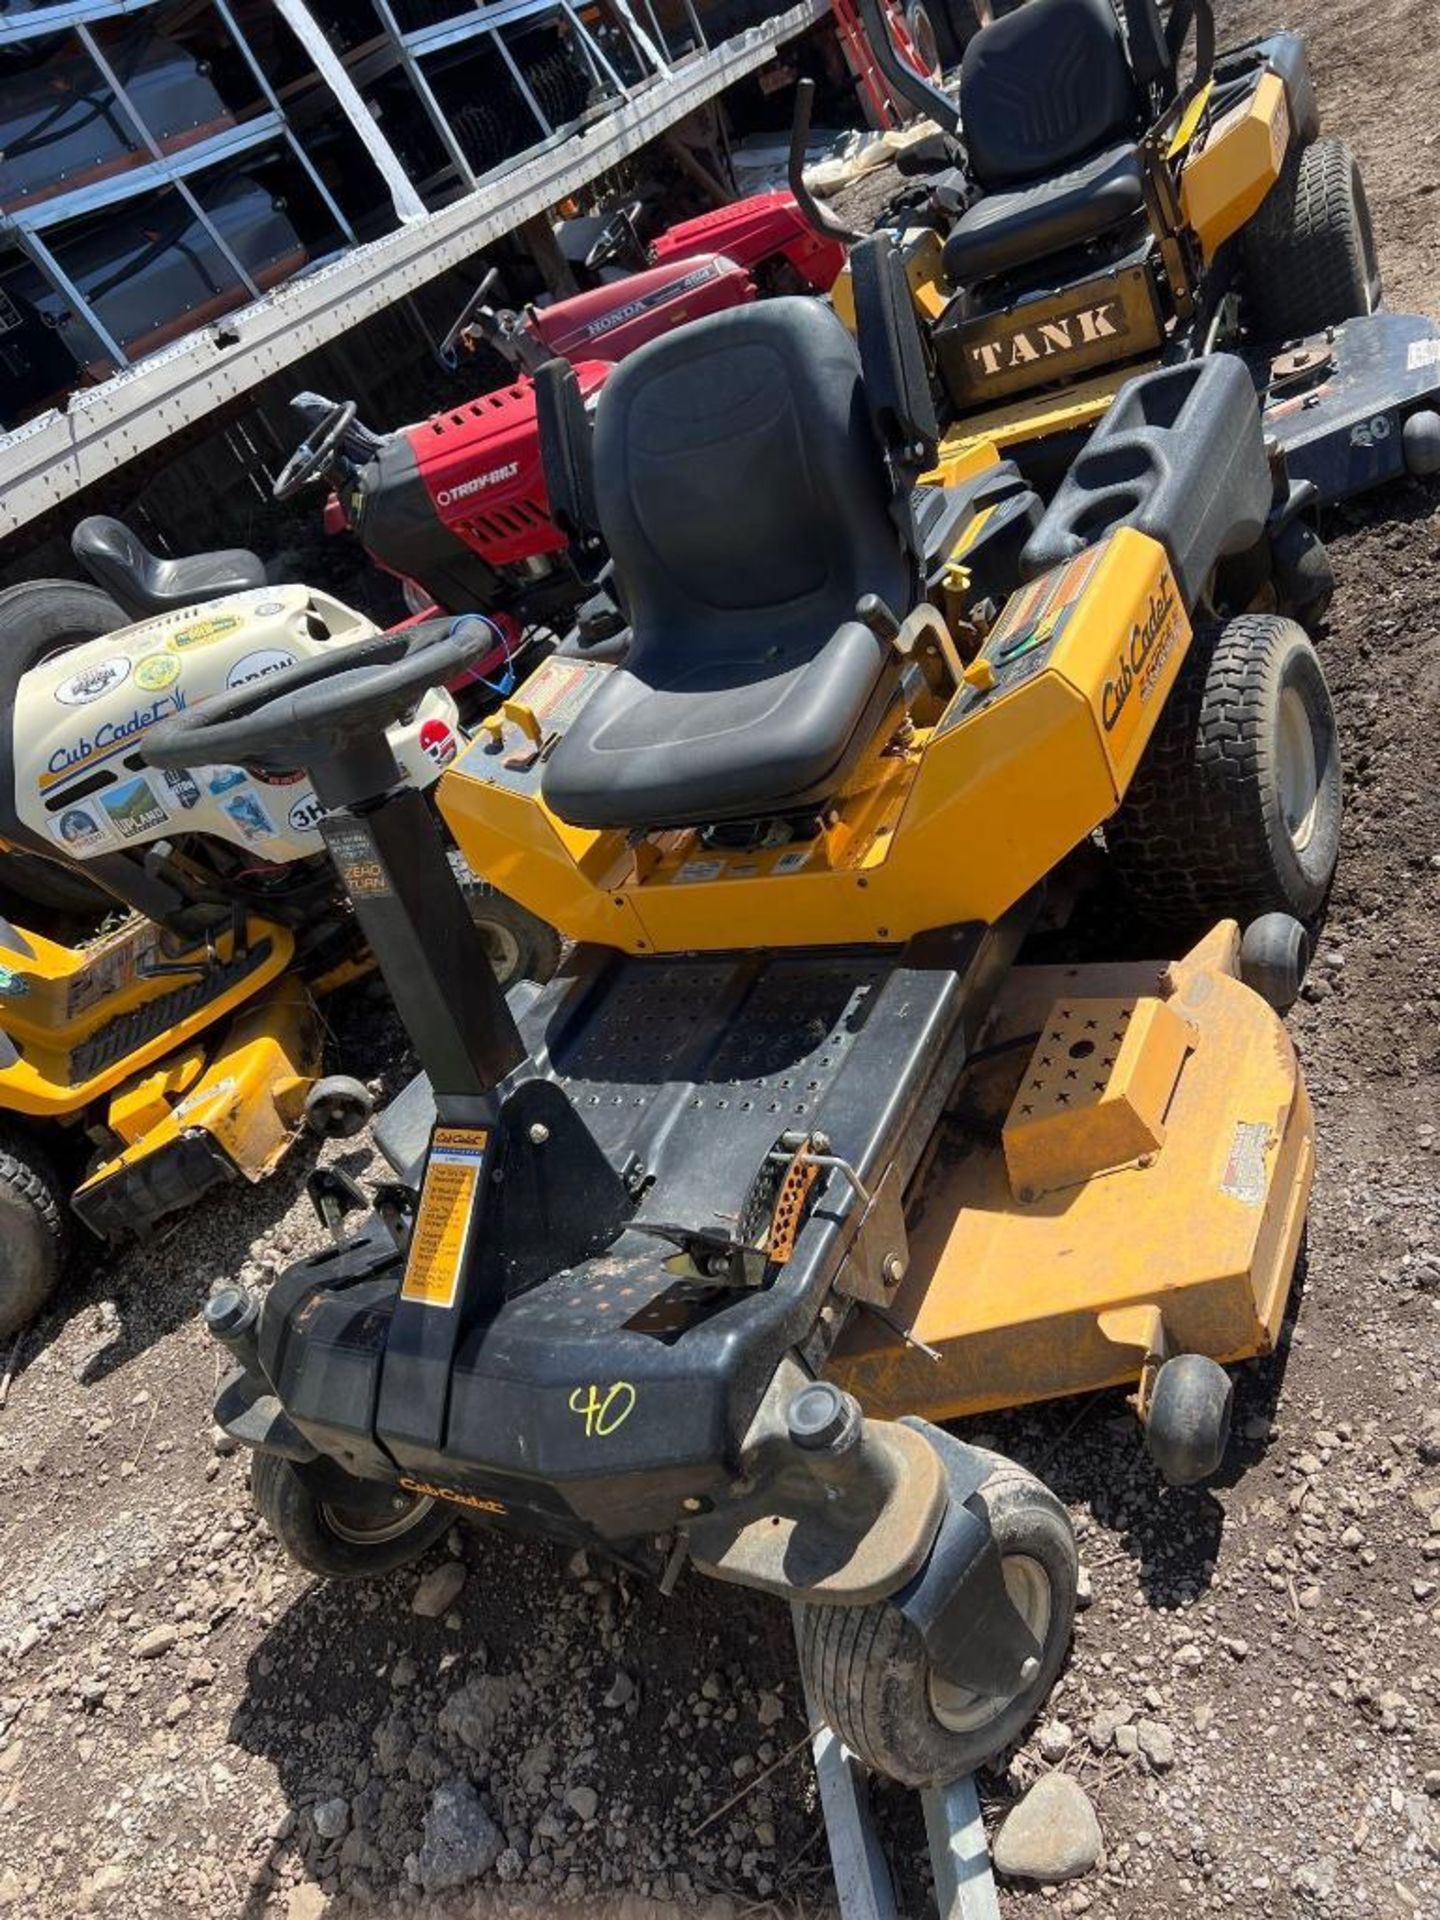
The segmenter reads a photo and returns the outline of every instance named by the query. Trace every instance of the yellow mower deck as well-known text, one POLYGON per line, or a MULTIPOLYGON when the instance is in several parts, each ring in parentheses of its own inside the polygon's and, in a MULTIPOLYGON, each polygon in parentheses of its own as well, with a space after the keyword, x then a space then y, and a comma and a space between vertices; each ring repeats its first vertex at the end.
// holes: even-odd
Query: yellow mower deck
POLYGON ((918 1412, 936 1421, 1134 1381, 1172 1351, 1196 1352, 1227 1363, 1271 1350, 1283 1317, 1314 1171, 1311 1107, 1292 1045, 1270 1008, 1238 981, 1238 929, 1227 921, 1179 963, 1018 968, 1005 985, 973 1066, 960 1081, 910 1199, 910 1267, 889 1307, 891 1318, 938 1361, 874 1318, 859 1315, 838 1346, 829 1372, 877 1416, 918 1412))
POLYGON ((143 1173, 144 1163, 203 1134, 234 1171, 253 1184, 267 1175, 280 1159, 302 1117, 304 1097, 320 1066, 320 1033, 311 996, 294 977, 281 980, 229 1022, 212 1051, 196 1043, 124 1084, 111 1099, 107 1116, 111 1130, 125 1143, 121 1151, 95 1169, 75 1193, 74 1202, 82 1217, 104 1189, 143 1173))

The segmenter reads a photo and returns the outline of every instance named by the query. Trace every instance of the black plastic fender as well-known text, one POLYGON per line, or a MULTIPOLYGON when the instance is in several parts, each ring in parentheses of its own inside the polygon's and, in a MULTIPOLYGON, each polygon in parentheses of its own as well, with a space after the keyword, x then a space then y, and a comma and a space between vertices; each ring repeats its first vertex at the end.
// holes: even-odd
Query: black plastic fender
POLYGON ((1000 1556, 988 1523, 974 1498, 994 1469, 985 1455, 917 1416, 905 1416, 901 1423, 924 1435, 939 1455, 949 1483, 949 1501, 929 1557, 919 1572, 889 1600, 919 1633, 933 1671, 947 1681, 986 1694, 1017 1693, 1023 1685, 1026 1661, 1041 1659, 1042 1648, 1011 1601, 1003 1579, 1000 1556))

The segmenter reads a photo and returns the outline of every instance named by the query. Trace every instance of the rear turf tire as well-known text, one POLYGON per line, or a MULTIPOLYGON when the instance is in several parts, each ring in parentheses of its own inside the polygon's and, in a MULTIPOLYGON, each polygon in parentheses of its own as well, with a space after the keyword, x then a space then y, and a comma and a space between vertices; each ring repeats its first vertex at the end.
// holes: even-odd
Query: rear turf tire
POLYGON ((1249 310, 1260 336, 1270 343, 1316 333, 1349 318, 1370 313, 1380 303, 1381 281, 1365 189, 1355 158, 1342 141, 1324 137, 1305 147, 1285 169, 1242 239, 1249 310))
POLYGON ((1342 805, 1341 765, 1335 717, 1320 661, 1304 631, 1293 622, 1273 615, 1248 615, 1199 627, 1123 803, 1104 831, 1111 859, 1127 892, 1146 920, 1182 935, 1200 934, 1219 916, 1246 922, 1280 911, 1310 924, 1326 900, 1338 859, 1342 805))
POLYGON ((933 1673, 918 1633, 887 1601, 857 1608, 805 1604, 801 1622, 801 1660, 810 1697, 830 1726, 865 1764, 908 1786, 923 1787, 951 1782, 994 1760, 1016 1740, 1047 1697, 1068 1649, 1075 1611, 1078 1559, 1072 1527, 1064 1507, 1042 1482, 1012 1461, 987 1453, 993 1468, 978 1495, 1000 1552, 1008 1590, 1042 1646, 1038 1671, 1012 1696, 982 1697, 947 1689, 933 1673))
POLYGON ((286 1553, 308 1571, 330 1579, 355 1579, 380 1576, 417 1559, 446 1531, 453 1517, 443 1504, 425 1496, 410 1496, 369 1483, 353 1481, 353 1495, 347 1492, 340 1469, 330 1469, 326 1477, 334 1482, 334 1491, 319 1492, 317 1483, 306 1479, 289 1458, 258 1451, 252 1460, 251 1491, 257 1509, 286 1553))
POLYGON ((473 920, 481 934, 500 986, 507 988, 523 978, 543 982, 551 978, 559 966, 563 946, 559 934, 549 924, 488 883, 475 876, 457 849, 450 853, 451 867, 464 895, 473 920))
POLYGON ((0 1134, 0 1341, 12 1338, 38 1315, 51 1298, 59 1282, 68 1245, 68 1223, 57 1176, 47 1157, 22 1137, 8 1132, 0 1134))

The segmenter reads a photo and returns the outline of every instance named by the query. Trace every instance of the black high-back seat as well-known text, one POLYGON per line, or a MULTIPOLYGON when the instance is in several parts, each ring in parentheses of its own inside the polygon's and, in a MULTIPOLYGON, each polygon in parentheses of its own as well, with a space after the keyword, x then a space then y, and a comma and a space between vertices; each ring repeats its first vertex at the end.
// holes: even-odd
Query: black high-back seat
POLYGON ((167 559, 152 553, 129 527, 112 516, 94 515, 79 522, 71 536, 72 552, 93 580, 111 595, 134 621, 203 603, 226 595, 264 587, 267 583, 264 562, 250 550, 219 550, 167 559))
POLYGON ((625 661, 586 704, 547 762, 542 789, 547 805, 566 822, 598 829, 702 824, 788 811, 832 796, 894 692, 898 667, 890 648, 854 616, 861 596, 874 593, 902 617, 916 600, 919 572, 862 379, 860 353, 834 312, 806 299, 780 298, 701 320, 648 346, 618 366, 602 391, 595 418, 592 499, 630 614, 633 634, 625 661))
POLYGON ((952 227, 943 248, 943 268, 954 286, 991 278, 1094 238, 1144 212, 1142 173, 1137 141, 1150 119, 1151 101, 1139 79, 1111 0, 1030 0, 974 36, 964 54, 960 84, 961 120, 971 171, 983 193, 952 227))

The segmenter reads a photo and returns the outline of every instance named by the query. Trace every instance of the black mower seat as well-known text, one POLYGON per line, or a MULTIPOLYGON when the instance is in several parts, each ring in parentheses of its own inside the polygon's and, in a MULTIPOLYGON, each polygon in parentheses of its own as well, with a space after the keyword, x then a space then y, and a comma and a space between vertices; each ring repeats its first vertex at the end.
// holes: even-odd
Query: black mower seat
POLYGON ((952 285, 996 275, 1094 237, 1143 209, 1142 178, 1136 141, 1150 116, 1112 0, 1028 0, 1027 4, 978 32, 967 46, 961 72, 960 109, 969 166, 982 194, 953 228, 943 249, 943 266, 952 285))
POLYGON ((638 829, 703 824, 792 810, 828 798, 867 739, 896 682, 890 650, 853 616, 862 595, 876 593, 902 617, 914 601, 917 574, 890 509, 891 484, 867 406, 857 346, 833 312, 806 299, 783 298, 700 320, 620 363, 603 389, 594 420, 594 492, 602 531, 632 616, 629 653, 567 731, 544 770, 543 795, 552 812, 577 827, 638 829))
POLYGON ((988 194, 976 201, 953 226, 943 246, 942 263, 947 279, 956 286, 999 275, 1090 240, 1141 213, 1144 206, 1141 166, 1137 147, 1121 143, 1058 175, 1015 190, 988 194))
POLYGON ((229 594, 261 588, 267 584, 264 562, 254 553, 244 549, 220 550, 168 559, 153 554, 120 519, 97 514, 79 522, 71 536, 72 552, 93 580, 107 591, 134 620, 191 606, 229 594))

